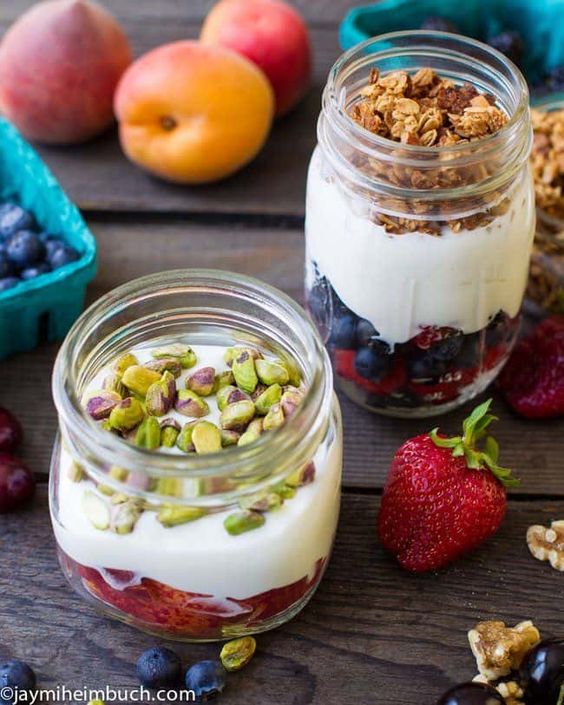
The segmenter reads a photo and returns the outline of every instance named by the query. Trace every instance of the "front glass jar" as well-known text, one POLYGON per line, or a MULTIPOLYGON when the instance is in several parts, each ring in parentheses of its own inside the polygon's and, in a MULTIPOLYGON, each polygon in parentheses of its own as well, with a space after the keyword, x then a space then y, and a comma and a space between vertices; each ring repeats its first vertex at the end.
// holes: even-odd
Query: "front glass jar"
MULTIPOLYGON (((163 273, 134 281, 102 297, 78 320, 62 346, 54 370, 53 389, 61 433, 53 453, 50 486, 50 510, 62 568, 72 587, 106 614, 160 636, 182 640, 214 640, 264 631, 282 624, 301 610, 316 589, 330 556, 339 511, 342 446, 340 411, 332 387, 331 365, 320 338, 302 310, 284 294, 260 282, 225 272, 189 270, 163 273), (204 433, 196 437, 195 427, 219 426, 221 380, 233 380, 225 350, 232 346, 283 362, 291 380, 279 379, 293 399, 300 384, 300 403, 291 408, 281 403, 275 408, 285 421, 257 437, 252 443, 217 450, 204 433), (186 418, 179 403, 169 409, 165 423, 157 407, 162 400, 140 389, 157 371, 176 378, 176 401, 196 388, 209 409, 202 418, 186 418), (114 398, 95 391, 101 388, 119 390, 127 413, 108 417, 99 401, 114 398), (156 414, 162 431, 155 443, 150 442, 156 416, 135 429, 131 409, 139 409, 140 393, 145 414, 156 414), (203 380, 191 374, 203 367, 214 367, 216 397, 203 390, 203 380), (180 358, 182 370, 169 355, 190 346, 195 359, 180 358), (192 444, 182 445, 178 429, 190 429, 192 444), (117 434, 119 423, 128 428, 117 434)), ((221 416, 227 444, 244 428, 224 423, 221 416)), ((266 415, 254 422, 267 429, 266 415)))
POLYGON ((395 33, 371 39, 345 53, 331 69, 318 125, 318 144, 309 167, 306 210, 306 298, 308 308, 329 349, 338 383, 353 400, 370 410, 397 416, 430 416, 454 408, 481 392, 499 373, 516 338, 535 225, 534 191, 528 160, 531 144, 531 127, 526 83, 516 67, 498 52, 472 39, 445 33, 418 31, 395 33), (426 82, 440 79, 456 87, 467 85, 462 92, 470 112, 454 104, 451 109, 459 125, 488 118, 494 103, 506 121, 505 125, 484 137, 459 140, 441 124, 424 100, 414 107, 413 98, 421 94, 426 82), (350 118, 378 75, 388 81, 382 105, 369 116, 374 132, 350 118), (399 141, 382 135, 391 125, 399 141), (414 123, 416 132, 404 130, 414 123))

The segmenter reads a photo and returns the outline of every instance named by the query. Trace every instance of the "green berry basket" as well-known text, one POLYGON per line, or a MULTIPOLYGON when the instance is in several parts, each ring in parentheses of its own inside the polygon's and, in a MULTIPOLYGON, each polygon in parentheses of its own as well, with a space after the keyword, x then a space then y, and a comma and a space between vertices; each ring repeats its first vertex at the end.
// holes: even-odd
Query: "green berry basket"
POLYGON ((56 270, 21 283, 12 288, 0 293, 0 360, 17 352, 32 350, 40 342, 62 339, 82 311, 87 283, 93 278, 96 270, 96 242, 76 207, 72 204, 40 157, 7 120, 0 118, 0 202, 8 200, 14 201, 31 212, 42 229, 60 237, 81 254, 79 259, 56 270))

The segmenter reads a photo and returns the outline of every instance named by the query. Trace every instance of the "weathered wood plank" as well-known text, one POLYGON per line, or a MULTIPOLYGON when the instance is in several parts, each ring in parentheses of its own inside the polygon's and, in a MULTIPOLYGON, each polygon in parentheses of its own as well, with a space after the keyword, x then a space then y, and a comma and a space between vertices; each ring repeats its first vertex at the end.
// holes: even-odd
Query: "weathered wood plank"
MULTIPOLYGON (((562 575, 530 557, 523 537, 530 523, 544 522, 564 516, 564 503, 513 502, 500 533, 480 549, 439 574, 415 576, 406 574, 379 548, 374 529, 378 504, 376 497, 345 495, 334 555, 320 589, 304 612, 291 623, 258 639, 259 648, 252 665, 232 678, 221 702, 227 705, 258 703, 338 705, 344 701, 378 705, 415 705, 434 702, 445 688, 474 676, 477 670, 466 641, 466 631, 480 619, 499 618, 511 623, 532 617, 544 635, 563 635, 564 625, 561 614, 553 605, 562 593, 562 575)), ((0 659, 18 656, 34 664, 43 688, 61 684, 70 687, 135 687, 134 664, 139 653, 157 640, 99 616, 67 587, 56 562, 44 490, 40 492, 34 510, 0 518, 3 564, 0 576, 2 636, 0 640, 0 659)), ((174 645, 186 663, 217 656, 216 645, 174 645)))

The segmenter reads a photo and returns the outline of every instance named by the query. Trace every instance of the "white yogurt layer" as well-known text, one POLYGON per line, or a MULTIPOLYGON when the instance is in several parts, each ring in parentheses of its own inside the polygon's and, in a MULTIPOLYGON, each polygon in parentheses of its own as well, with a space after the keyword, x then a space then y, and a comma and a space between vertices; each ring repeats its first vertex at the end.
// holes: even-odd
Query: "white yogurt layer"
MULTIPOLYGON (((280 509, 267 514, 265 523, 261 528, 236 536, 229 535, 222 524, 227 515, 237 510, 232 508, 174 528, 165 528, 157 520, 155 511, 144 511, 131 534, 122 535, 95 529, 82 511, 82 497, 85 491, 94 489, 94 484, 87 479, 75 484, 68 478, 68 470, 72 461, 66 450, 61 453, 58 496, 58 517, 52 516, 56 539, 62 550, 74 560, 88 567, 134 571, 137 582, 144 577, 153 579, 180 590, 208 595, 218 599, 242 599, 291 584, 307 576, 313 577, 317 561, 328 557, 338 519, 342 457, 342 440, 336 435, 331 445, 320 447, 314 457, 316 473, 314 482, 298 489, 294 498, 286 501, 280 509)), ((192 346, 199 360, 195 368, 211 365, 218 371, 227 369, 222 359, 224 348, 217 346, 192 346)), ((218 411, 214 401, 209 399, 211 412, 205 420, 218 421, 218 411)), ((150 358, 148 351, 133 350, 142 363, 150 358)), ((99 388, 102 374, 89 385, 89 389, 99 388)), ((178 421, 185 423, 188 419, 177 414, 178 421)), ((177 387, 183 387, 181 377, 177 387)))
POLYGON ((389 235, 382 226, 371 221, 360 198, 353 199, 344 192, 335 178, 323 173, 323 161, 318 147, 311 160, 307 186, 306 231, 309 287, 313 282, 312 262, 316 263, 321 274, 326 276, 340 298, 355 314, 370 321, 385 341, 392 345, 409 341, 426 325, 448 326, 470 333, 481 330, 498 311, 502 310, 512 317, 519 312, 526 284, 535 222, 534 195, 528 178, 522 178, 512 194, 509 210, 487 226, 455 233, 447 227, 440 237, 422 233, 389 235))

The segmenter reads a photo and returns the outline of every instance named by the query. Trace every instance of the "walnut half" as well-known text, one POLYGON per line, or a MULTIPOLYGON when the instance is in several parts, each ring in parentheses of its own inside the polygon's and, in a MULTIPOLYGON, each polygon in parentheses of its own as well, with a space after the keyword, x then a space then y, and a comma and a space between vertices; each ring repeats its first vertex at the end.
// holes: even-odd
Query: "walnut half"
POLYGON ((540 634, 531 621, 524 621, 512 628, 506 626, 504 622, 498 621, 486 621, 480 623, 473 629, 468 632, 468 639, 473 653, 476 659, 479 672, 490 681, 509 675, 511 671, 518 669, 524 657, 540 640, 540 634))
POLYGON ((532 525, 527 531, 527 544, 532 555, 537 559, 541 561, 549 561, 552 567, 560 571, 564 571, 564 520, 552 522, 550 528, 539 525, 532 525))

